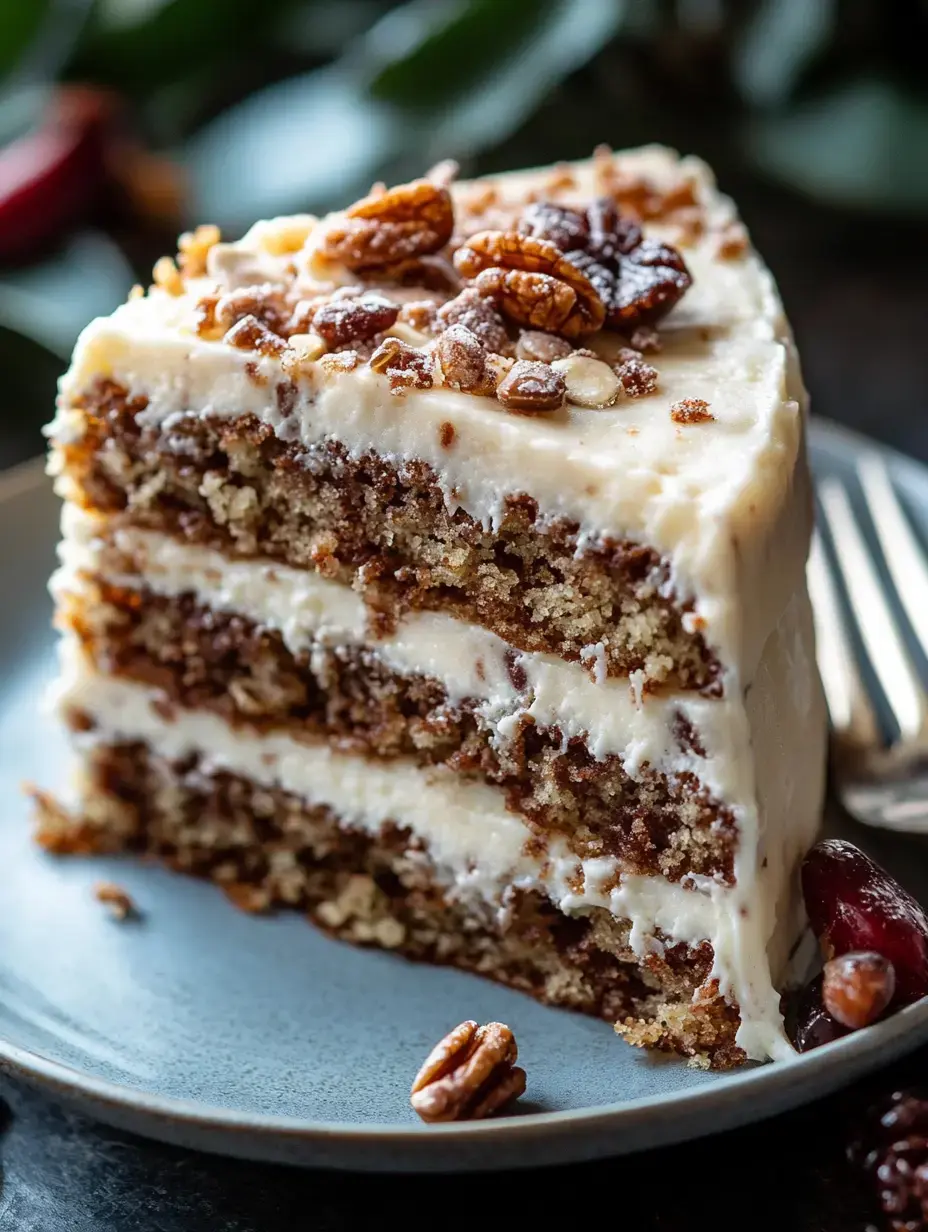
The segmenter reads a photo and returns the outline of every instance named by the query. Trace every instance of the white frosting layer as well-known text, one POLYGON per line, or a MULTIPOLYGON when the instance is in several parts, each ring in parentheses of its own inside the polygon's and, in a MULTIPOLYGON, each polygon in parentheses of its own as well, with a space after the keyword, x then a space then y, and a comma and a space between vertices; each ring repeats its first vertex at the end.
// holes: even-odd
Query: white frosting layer
POLYGON ((106 528, 105 522, 68 503, 62 513, 63 538, 58 548, 62 566, 51 583, 54 596, 81 592, 82 575, 97 575, 117 585, 148 588, 163 595, 193 594, 199 603, 214 610, 238 614, 279 633, 295 655, 317 646, 368 646, 392 670, 402 674, 430 676, 442 683, 453 705, 470 698, 481 701, 479 711, 498 739, 506 740, 524 715, 543 727, 558 726, 564 738, 583 737, 595 758, 617 753, 626 772, 635 779, 645 764, 667 773, 690 771, 733 807, 753 806, 753 778, 749 762, 733 760, 728 754, 744 722, 740 699, 706 699, 694 693, 649 696, 644 702, 625 678, 597 679, 578 664, 547 654, 515 651, 490 631, 438 612, 408 612, 392 635, 371 641, 364 602, 353 590, 313 573, 269 562, 229 559, 210 549, 182 543, 160 533, 131 528, 106 528), (682 715, 698 733, 705 757, 680 747, 674 728, 682 715), (515 688, 510 664, 524 674, 524 688, 515 688))
MULTIPOLYGON (((198 297, 216 287, 210 277, 195 281, 178 297, 156 290, 86 327, 62 389, 54 435, 63 440, 81 432, 81 415, 69 409, 71 399, 102 375, 150 399, 141 421, 169 429, 175 416, 254 414, 285 439, 309 446, 335 438, 356 456, 370 450, 395 463, 417 458, 433 466, 450 508, 460 507, 488 526, 498 522, 507 493, 529 492, 544 515, 575 518, 591 542, 611 534, 654 546, 671 560, 677 591, 691 598, 734 688, 750 679, 766 637, 801 580, 811 519, 804 466, 799 465, 804 395, 789 331, 771 277, 753 252, 736 261, 717 258, 717 239, 708 237, 685 252, 695 283, 661 327, 665 346, 658 360, 661 387, 652 396, 593 411, 572 407, 544 418, 504 414, 495 400, 440 387, 401 398, 390 396, 386 379, 363 364, 351 372, 332 373, 319 363, 306 364, 282 412, 275 390, 293 375, 280 361, 195 336, 198 297), (670 405, 688 397, 709 402, 715 422, 682 427, 670 418, 670 405), (442 445, 448 422, 456 429, 452 448, 442 445)), ((317 234, 312 228, 302 252, 275 258, 265 247, 287 221, 258 227, 237 245, 222 247, 223 278, 239 263, 238 280, 254 281, 256 262, 264 278, 281 280, 288 269, 310 290, 318 285, 317 234)), ((620 167, 645 171, 659 182, 692 175, 710 221, 732 217, 731 203, 717 193, 709 170, 697 160, 678 160, 667 151, 653 149, 619 156, 620 167)), ((544 182, 540 176, 512 176, 495 182, 501 194, 515 197, 544 182)), ((588 164, 576 167, 578 196, 595 195, 588 164)), ((591 339, 594 346, 615 346, 615 337, 604 334, 591 339)))

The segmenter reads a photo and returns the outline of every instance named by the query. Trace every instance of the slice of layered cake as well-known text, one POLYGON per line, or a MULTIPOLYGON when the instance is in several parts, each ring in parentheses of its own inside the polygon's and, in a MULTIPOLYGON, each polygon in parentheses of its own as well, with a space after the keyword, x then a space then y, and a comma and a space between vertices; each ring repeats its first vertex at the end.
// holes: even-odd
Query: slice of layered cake
POLYGON ((53 583, 62 635, 59 701, 82 765, 74 809, 44 808, 38 837, 51 850, 138 851, 217 882, 243 907, 295 906, 337 936, 480 972, 550 1002, 607 1017, 627 1039, 723 1064, 786 1054, 776 984, 801 926, 795 869, 818 828, 825 732, 804 577, 811 518, 801 381, 792 342, 771 280, 702 163, 652 148, 490 181, 457 184, 448 165, 409 185, 375 190, 341 214, 263 221, 233 245, 202 227, 156 268, 155 285, 85 330, 61 389, 51 463, 65 507, 61 567, 53 583))

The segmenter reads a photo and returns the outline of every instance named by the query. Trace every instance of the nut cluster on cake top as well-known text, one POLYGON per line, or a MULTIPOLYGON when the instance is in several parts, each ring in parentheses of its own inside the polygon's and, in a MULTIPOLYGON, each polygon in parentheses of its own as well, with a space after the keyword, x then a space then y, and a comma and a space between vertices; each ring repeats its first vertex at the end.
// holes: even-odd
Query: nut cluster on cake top
MULTIPOLYGON (((525 416, 556 411, 566 404, 598 410, 655 392, 660 376, 651 359, 662 346, 655 327, 683 296, 693 280, 678 246, 645 233, 646 222, 671 228, 680 248, 696 242, 708 226, 694 181, 683 174, 670 188, 621 170, 609 150, 597 150, 593 162, 594 195, 583 199, 571 166, 559 166, 516 198, 503 196, 491 181, 454 186, 455 164, 442 163, 424 178, 391 188, 379 184, 348 209, 320 220, 306 216, 264 225, 263 247, 277 262, 272 275, 240 268, 234 245, 221 244, 217 227, 202 227, 181 237, 177 259, 163 258, 154 269, 155 286, 174 296, 199 287, 195 328, 200 337, 279 358, 294 370, 317 362, 324 371, 349 371, 364 363, 387 379, 392 394, 444 387, 496 400, 505 409, 525 416)), ((738 258, 747 247, 743 229, 737 223, 716 236, 719 258, 738 258)))

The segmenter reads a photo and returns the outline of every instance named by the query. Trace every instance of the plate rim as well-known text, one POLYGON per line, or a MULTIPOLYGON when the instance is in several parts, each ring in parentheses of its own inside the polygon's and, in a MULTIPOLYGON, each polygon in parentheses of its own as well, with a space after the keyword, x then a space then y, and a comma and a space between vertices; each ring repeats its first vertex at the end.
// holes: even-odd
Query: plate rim
MULTIPOLYGON (((640 1121, 657 1130, 641 1147, 676 1142, 764 1118, 802 1103, 813 1076, 816 1095, 831 1090, 928 1040, 928 997, 876 1025, 788 1061, 752 1066, 729 1075, 716 1085, 635 1098, 592 1107, 532 1112, 501 1119, 435 1125, 321 1120, 274 1113, 252 1113, 175 1096, 165 1096, 90 1074, 0 1036, 0 1071, 50 1091, 67 1102, 87 1100, 103 1121, 115 1114, 156 1118, 163 1125, 201 1135, 225 1135, 247 1131, 292 1145, 330 1145, 413 1148, 421 1163, 428 1141, 478 1143, 501 1138, 510 1146, 539 1143, 579 1127, 589 1135, 624 1129, 640 1121), (774 1105, 757 1117, 750 1099, 741 1100, 745 1091, 765 1095, 772 1088, 781 1092, 774 1105), (710 1111, 715 1115, 712 1129, 690 1133, 690 1116, 710 1111)), ((835 444, 857 453, 876 449, 911 477, 914 470, 928 477, 928 469, 920 461, 844 426, 813 416, 808 423, 808 443, 835 444)), ((0 508, 48 483, 45 455, 39 455, 0 473, 0 508)), ((482 1161, 482 1167, 512 1167, 512 1159, 482 1161)), ((682 1058, 654 1058, 652 1064, 684 1064, 682 1058)), ((638 1149, 609 1143, 604 1153, 638 1149)), ((370 1160, 358 1160, 356 1166, 371 1166, 370 1160)))

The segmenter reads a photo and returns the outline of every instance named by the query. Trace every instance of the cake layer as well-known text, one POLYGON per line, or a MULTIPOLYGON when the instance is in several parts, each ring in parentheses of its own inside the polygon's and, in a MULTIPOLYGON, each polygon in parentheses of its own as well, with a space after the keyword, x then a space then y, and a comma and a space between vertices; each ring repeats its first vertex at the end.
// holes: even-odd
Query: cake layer
POLYGON ((99 511, 121 512, 126 524, 157 529, 235 556, 260 556, 317 572, 357 589, 364 596, 371 628, 389 630, 407 609, 438 609, 482 625, 521 650, 553 653, 611 674, 641 673, 648 682, 719 691, 719 665, 708 649, 688 606, 672 600, 669 563, 647 547, 610 539, 584 546, 576 523, 561 521, 539 526, 536 502, 526 494, 514 495, 494 528, 484 528, 461 509, 449 512, 435 472, 422 462, 398 467, 372 453, 355 459, 331 440, 308 450, 281 440, 254 416, 231 420, 184 414, 172 419, 168 435, 146 425, 146 399, 127 399, 125 389, 106 381, 78 399, 86 431, 63 450, 70 492, 99 511))
POLYGON ((465 892, 433 859, 427 844, 391 822, 360 828, 325 805, 307 805, 301 796, 266 786, 191 758, 176 763, 157 756, 141 744, 101 745, 92 750, 84 774, 88 810, 77 822, 50 808, 42 820, 39 838, 52 851, 127 850, 151 854, 179 870, 215 879, 238 905, 254 911, 278 904, 299 908, 329 932, 356 943, 380 945, 418 959, 455 965, 485 975, 549 1002, 605 1017, 632 1041, 708 1058, 717 1068, 737 1063, 744 1056, 734 1043, 738 1012, 721 999, 712 976, 713 956, 710 945, 677 943, 658 932, 650 950, 632 945, 633 922, 595 908, 581 915, 564 916, 538 889, 508 886, 499 905, 465 892))
MULTIPOLYGON (((197 604, 190 594, 168 597, 88 579, 59 599, 58 626, 73 630, 98 671, 156 687, 171 705, 212 711, 236 726, 287 732, 300 740, 326 740, 342 751, 384 758, 407 756, 424 765, 442 765, 465 777, 480 777, 503 788, 507 807, 520 814, 542 840, 559 834, 578 856, 616 856, 624 870, 642 874, 661 873, 675 880, 694 874, 731 881, 736 832, 733 812, 711 796, 692 771, 680 768, 667 775, 642 766, 632 780, 617 753, 594 757, 582 736, 566 737, 559 726, 542 726, 524 710, 492 720, 475 697, 451 703, 439 679, 391 671, 374 650, 311 643, 294 656, 279 633, 197 604)), ((689 761, 696 736, 680 714, 676 734, 681 761, 689 761)))

